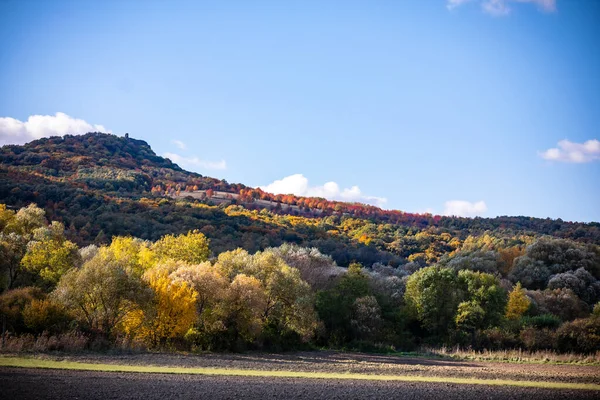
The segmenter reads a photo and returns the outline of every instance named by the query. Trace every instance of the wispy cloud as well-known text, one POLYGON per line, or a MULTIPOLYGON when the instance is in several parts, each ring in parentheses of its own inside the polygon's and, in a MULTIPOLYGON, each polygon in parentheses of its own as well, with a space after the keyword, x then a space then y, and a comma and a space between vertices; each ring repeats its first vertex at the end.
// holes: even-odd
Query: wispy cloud
POLYGON ((224 170, 228 167, 225 160, 215 161, 209 161, 201 159, 197 157, 187 157, 174 153, 167 152, 162 155, 167 158, 181 166, 185 168, 193 169, 197 168, 213 170, 224 170))
POLYGON ((335 182, 328 182, 323 185, 317 186, 310 186, 308 179, 301 174, 294 174, 275 181, 265 186, 260 187, 263 191, 276 194, 291 194, 308 197, 320 197, 332 200, 336 200, 350 202, 359 202, 376 205, 382 208, 386 203, 388 199, 381 197, 371 196, 363 194, 358 186, 353 186, 349 188, 342 188, 335 182))
POLYGON ((565 139, 558 142, 557 147, 549 149, 540 153, 541 157, 547 160, 553 161, 575 163, 582 163, 591 162, 596 160, 600 160, 600 141, 596 139, 589 140, 583 143, 576 143, 565 139))
POLYGON ((184 150, 188 147, 187 146, 183 141, 177 140, 172 140, 171 142, 176 145, 179 149, 184 150))
POLYGON ((451 10, 464 4, 470 2, 474 0, 447 0, 447 8, 451 10))
POLYGON ((494 16, 505 16, 510 14, 515 3, 528 3, 536 5, 541 11, 548 12, 552 12, 556 11, 556 0, 447 0, 446 5, 449 10, 452 10, 467 3, 474 2, 480 3, 482 10, 487 13, 494 16))
POLYGON ((22 121, 9 117, 0 117, 0 145, 9 144, 21 144, 44 137, 55 136, 63 136, 67 134, 78 135, 94 131, 108 133, 112 132, 101 125, 93 125, 81 119, 73 118, 66 114, 58 111, 54 116, 50 115, 32 115, 26 121, 22 121))
POLYGON ((446 202, 443 214, 450 216, 455 216, 468 217, 479 216, 487 211, 487 204, 483 201, 471 202, 463 200, 452 200, 446 202))

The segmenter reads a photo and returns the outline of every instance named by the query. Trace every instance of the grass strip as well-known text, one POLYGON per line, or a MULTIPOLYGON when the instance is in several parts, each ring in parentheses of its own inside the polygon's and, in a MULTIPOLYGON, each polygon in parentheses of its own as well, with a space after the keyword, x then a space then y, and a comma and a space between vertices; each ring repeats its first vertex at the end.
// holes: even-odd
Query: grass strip
POLYGON ((291 378, 353 380, 386 381, 439 383, 502 386, 513 386, 538 388, 588 390, 600 391, 600 385, 596 384, 541 381, 530 381, 491 379, 463 378, 434 376, 390 375, 382 375, 350 373, 307 372, 293 371, 235 369, 215 368, 203 368, 126 365, 87 363, 68 361, 45 360, 33 358, 13 357, 0 357, 0 367, 34 368, 72 370, 107 372, 149 373, 174 374, 187 374, 227 376, 262 377, 291 378))

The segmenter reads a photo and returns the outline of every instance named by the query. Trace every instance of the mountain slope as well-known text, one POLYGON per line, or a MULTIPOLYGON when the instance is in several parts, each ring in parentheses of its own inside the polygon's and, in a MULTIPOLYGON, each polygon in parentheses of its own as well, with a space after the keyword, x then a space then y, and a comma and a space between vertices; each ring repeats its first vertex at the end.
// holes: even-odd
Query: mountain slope
POLYGON ((477 218, 472 219, 413 214, 380 209, 374 206, 328 201, 324 199, 273 195, 239 184, 235 184, 183 170, 169 160, 156 155, 145 141, 101 133, 89 133, 81 136, 56 137, 37 140, 22 146, 5 146, 0 149, 0 201, 16 208, 34 202, 44 208, 51 219, 62 221, 69 230, 69 236, 81 245, 96 242, 106 242, 114 235, 129 235, 154 240, 167 233, 179 233, 198 228, 212 240, 212 249, 218 252, 242 246, 251 252, 288 241, 316 247, 333 256, 339 264, 345 265, 354 260, 369 264, 376 262, 399 264, 408 261, 430 263, 455 250, 471 235, 487 234, 497 238, 513 238, 516 245, 524 245, 530 237, 549 235, 590 243, 600 244, 600 223, 573 223, 556 220, 521 217, 477 218), (184 196, 192 193, 195 198, 184 196))

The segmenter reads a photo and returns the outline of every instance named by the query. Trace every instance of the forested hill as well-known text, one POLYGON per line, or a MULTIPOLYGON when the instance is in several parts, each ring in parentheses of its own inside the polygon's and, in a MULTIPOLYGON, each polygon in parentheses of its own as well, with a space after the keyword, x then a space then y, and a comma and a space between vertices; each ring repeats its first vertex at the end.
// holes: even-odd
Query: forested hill
POLYGON ((0 202, 16 208, 33 202, 45 209, 49 219, 63 222, 71 239, 81 245, 92 243, 107 243, 113 235, 127 235, 154 240, 168 233, 180 233, 199 228, 211 241, 211 249, 217 253, 239 247, 254 251, 288 242, 317 247, 343 265, 356 260, 368 265, 378 262, 396 265, 412 262, 429 264, 458 249, 466 242, 486 237, 505 246, 523 246, 538 236, 548 235, 584 243, 600 244, 600 223, 574 223, 557 220, 522 217, 475 218, 444 217, 381 209, 368 205, 330 201, 320 198, 306 198, 288 195, 273 195, 259 190, 186 171, 167 159, 156 155, 145 141, 98 132, 84 135, 47 138, 34 141, 22 146, 10 145, 0 148, 0 202))

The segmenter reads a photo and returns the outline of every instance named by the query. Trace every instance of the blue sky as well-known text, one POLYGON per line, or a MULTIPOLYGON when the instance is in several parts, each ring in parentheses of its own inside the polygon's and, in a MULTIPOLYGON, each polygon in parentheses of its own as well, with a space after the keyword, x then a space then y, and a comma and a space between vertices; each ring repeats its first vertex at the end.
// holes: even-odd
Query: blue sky
POLYGON ((207 175, 273 190, 368 202, 406 211, 490 216, 523 215, 600 222, 600 39, 600 1, 549 0, 279 1, 30 1, 2 0, 0 10, 0 143, 19 143, 49 134, 81 133, 94 127, 147 140, 158 154, 169 156, 183 167, 207 175))

